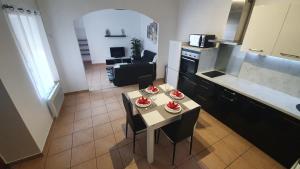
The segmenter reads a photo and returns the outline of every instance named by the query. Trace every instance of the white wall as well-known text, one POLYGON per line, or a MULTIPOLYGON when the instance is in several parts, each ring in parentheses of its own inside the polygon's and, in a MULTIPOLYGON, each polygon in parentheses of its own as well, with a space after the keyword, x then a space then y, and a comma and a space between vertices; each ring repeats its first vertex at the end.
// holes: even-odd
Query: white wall
MULTIPOLYGON (((41 102, 26 71, 26 70, 16 46, 12 35, 10 31, 7 23, 3 14, 2 9, 0 9, 0 38, 1 36, 0 45, 0 77, 16 108, 38 147, 40 150, 39 154, 42 151, 47 137, 52 123, 52 118, 46 105, 46 104, 41 102)), ((21 5, 26 4, 26 8, 35 8, 34 1, 26 0, 28 1, 23 0, 21 5)))
POLYGON ((91 56, 92 62, 93 64, 98 63, 105 63, 105 59, 110 58, 110 47, 125 47, 125 53, 126 57, 131 57, 131 46, 130 41, 132 38, 136 38, 140 39, 141 33, 140 27, 141 21, 140 14, 136 12, 128 10, 110 10, 103 10, 90 13, 84 16, 83 19, 89 45, 91 56), (115 37, 109 38, 105 37, 105 29, 109 29, 112 35, 121 35, 121 29, 124 29, 127 36, 126 38, 122 37, 115 37))
POLYGON ((105 9, 112 9, 119 8, 128 9, 140 12, 152 18, 159 23, 160 23, 158 57, 158 77, 163 77, 164 73, 164 67, 167 62, 169 40, 176 39, 176 32, 178 5, 177 0, 138 0, 140 1, 132 0, 103 0, 99 1, 91 0, 37 0, 38 3, 43 16, 44 21, 46 24, 48 36, 51 37, 53 46, 56 50, 56 61, 60 75, 63 81, 63 87, 65 92, 69 92, 88 89, 88 87, 80 54, 79 48, 77 43, 73 24, 74 20, 90 12, 105 9))
MULTIPOLYGON (((153 52, 158 53, 158 48, 159 38, 158 36, 158 41, 155 43, 149 39, 147 37, 147 26, 149 25, 151 25, 149 24, 153 22, 153 19, 149 18, 148 16, 142 15, 140 17, 141 22, 140 26, 141 32, 141 39, 143 42, 143 46, 145 50, 149 50, 153 52)), ((159 30, 159 22, 158 24, 158 32, 159 30)), ((158 33, 159 35, 159 32, 158 33)))
POLYGON ((76 20, 75 19, 74 24, 75 32, 78 39, 87 39, 87 38, 85 30, 83 18, 80 18, 76 20))
POLYGON ((189 34, 197 33, 214 34, 219 38, 222 38, 225 27, 230 9, 231 5, 231 0, 180 0, 179 10, 178 23, 178 31, 177 35, 178 39, 184 41, 188 41, 189 34))

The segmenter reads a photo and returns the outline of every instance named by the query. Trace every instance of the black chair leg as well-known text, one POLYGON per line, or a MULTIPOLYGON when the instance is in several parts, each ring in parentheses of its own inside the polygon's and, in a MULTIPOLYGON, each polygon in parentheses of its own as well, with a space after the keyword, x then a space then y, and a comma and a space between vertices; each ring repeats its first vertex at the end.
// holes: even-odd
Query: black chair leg
POLYGON ((192 149, 193 139, 193 135, 191 136, 190 145, 190 149, 189 153, 191 156, 192 149))
POLYGON ((176 143, 174 143, 173 146, 173 152, 172 165, 174 165, 175 155, 176 147, 176 143))
POLYGON ((126 119, 126 137, 127 139, 128 127, 128 123, 126 119))
POLYGON ((134 131, 133 140, 133 153, 135 153, 135 145, 136 137, 136 133, 134 131))

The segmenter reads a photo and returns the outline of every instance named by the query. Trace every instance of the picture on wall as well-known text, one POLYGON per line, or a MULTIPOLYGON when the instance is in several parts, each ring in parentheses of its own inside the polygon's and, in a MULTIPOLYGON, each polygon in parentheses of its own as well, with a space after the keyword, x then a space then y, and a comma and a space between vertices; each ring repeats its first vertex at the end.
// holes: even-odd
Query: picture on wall
POLYGON ((153 23, 149 23, 151 24, 147 26, 147 38, 151 40, 152 42, 156 44, 157 42, 158 34, 157 30, 158 32, 158 24, 155 22, 151 22, 153 23))

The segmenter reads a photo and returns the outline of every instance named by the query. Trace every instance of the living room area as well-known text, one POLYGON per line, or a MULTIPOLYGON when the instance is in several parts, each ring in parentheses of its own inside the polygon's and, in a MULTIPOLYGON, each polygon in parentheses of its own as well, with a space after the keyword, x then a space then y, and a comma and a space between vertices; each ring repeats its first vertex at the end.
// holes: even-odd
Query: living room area
POLYGON ((79 18, 74 21, 74 27, 84 67, 89 90, 92 91, 137 84, 139 76, 150 76, 154 81, 156 78, 156 65, 158 49, 158 42, 159 24, 151 18, 141 13, 135 11, 122 9, 107 9, 98 11, 91 12, 79 18))

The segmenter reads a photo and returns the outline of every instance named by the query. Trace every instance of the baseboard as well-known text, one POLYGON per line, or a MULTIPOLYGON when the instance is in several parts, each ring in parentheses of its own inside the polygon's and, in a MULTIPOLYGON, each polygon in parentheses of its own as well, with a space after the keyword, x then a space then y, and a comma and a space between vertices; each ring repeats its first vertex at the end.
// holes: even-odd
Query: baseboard
POLYGON ((69 92, 68 92, 64 94, 65 96, 77 94, 88 92, 90 91, 88 90, 79 90, 81 91, 69 92))

